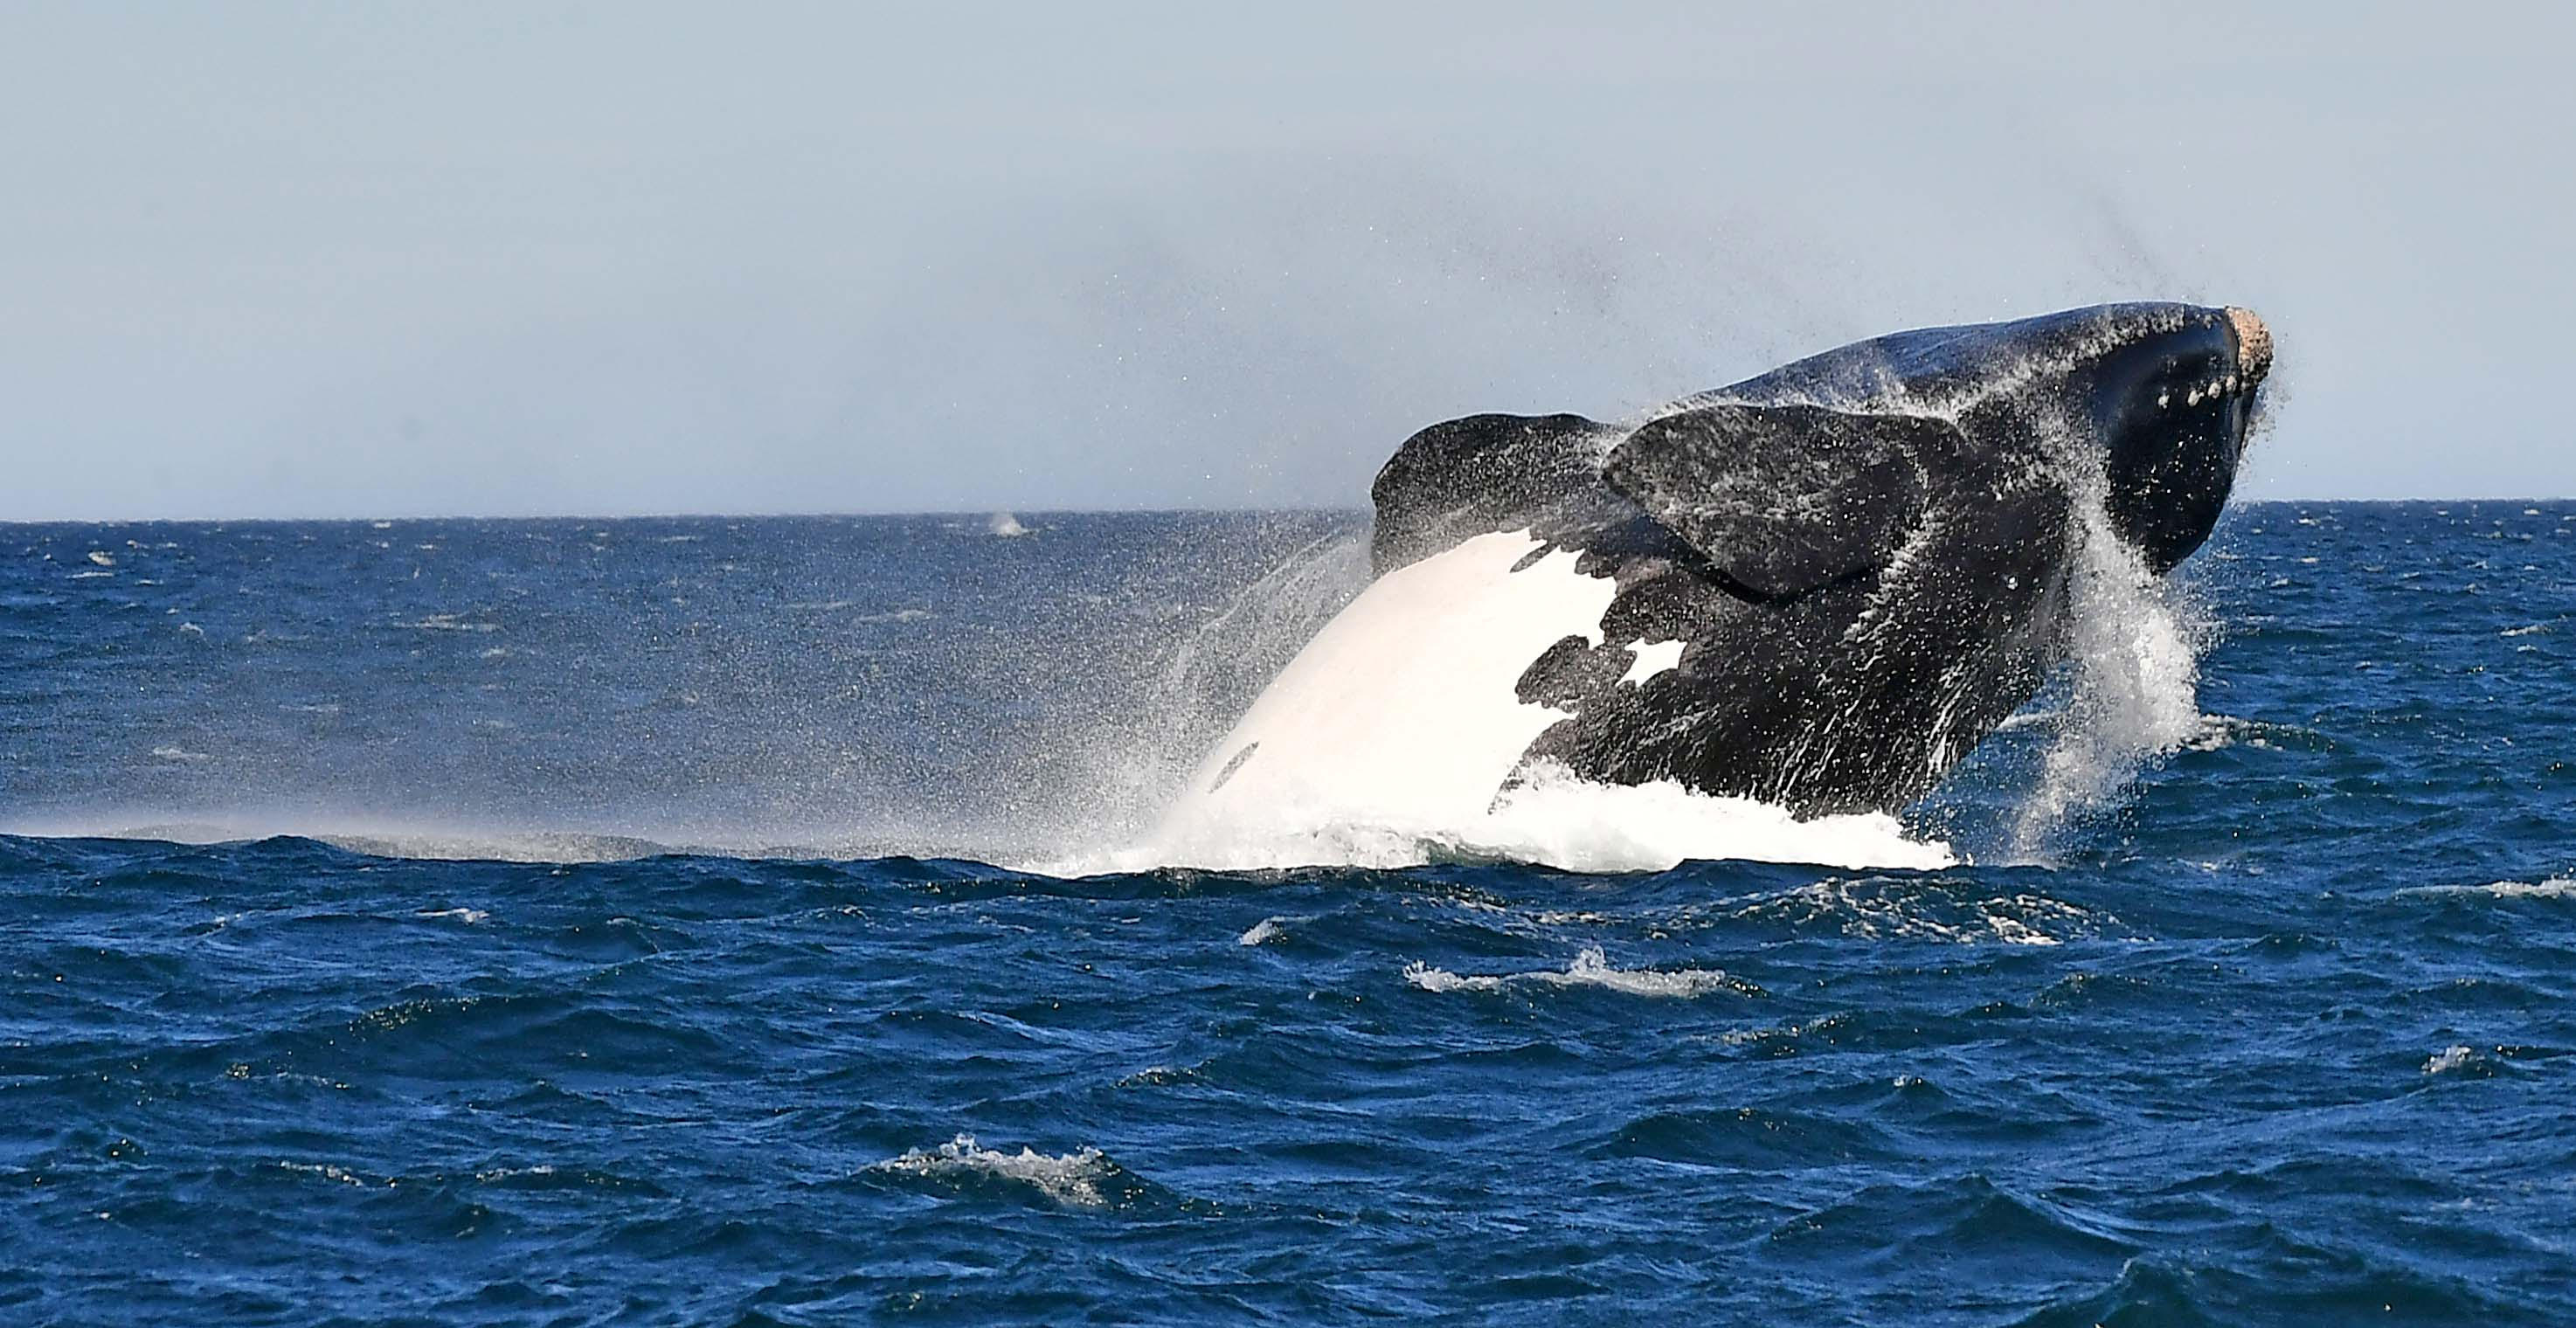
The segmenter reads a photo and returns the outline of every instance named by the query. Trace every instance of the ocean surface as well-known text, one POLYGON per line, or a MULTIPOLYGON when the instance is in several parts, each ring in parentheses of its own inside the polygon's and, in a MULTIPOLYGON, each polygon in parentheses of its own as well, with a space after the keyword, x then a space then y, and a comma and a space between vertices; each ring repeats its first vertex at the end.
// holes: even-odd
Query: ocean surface
POLYGON ((2247 1324, 2576 1323, 2576 505, 2515 503, 2242 507, 2173 588, 2097 605, 2077 663, 1901 825, 1781 837, 1740 817, 1609 798, 1517 830, 1516 848, 1432 838, 1369 866, 1257 866, 1298 846, 1248 845, 1225 870, 1155 864, 1160 797, 1359 580, 1358 517, 1337 514, 0 526, 0 1323, 27 1324, 1569 1323, 2247 1324))

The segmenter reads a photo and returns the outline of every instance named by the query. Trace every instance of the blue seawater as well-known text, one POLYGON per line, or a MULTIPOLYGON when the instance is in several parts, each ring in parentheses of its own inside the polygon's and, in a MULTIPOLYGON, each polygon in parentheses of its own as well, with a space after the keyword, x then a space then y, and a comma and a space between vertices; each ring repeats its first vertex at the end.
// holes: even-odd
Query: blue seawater
POLYGON ((2576 506, 2489 503, 2244 507, 2188 574, 2220 636, 2200 663, 2201 731, 2030 849, 2015 839, 2047 723, 2003 730, 1910 822, 1965 855, 1954 869, 1870 872, 1721 860, 1608 877, 1505 864, 1049 877, 1024 864, 1133 832, 1139 790, 1247 694, 1335 593, 1280 570, 1347 556, 1350 516, 1034 516, 1016 539, 959 517, 0 527, 0 951, 0 1322, 34 1324, 816 1324, 858 1322, 1554 1323, 1658 1314, 1714 1323, 2155 1324, 2576 1322, 2576 506))

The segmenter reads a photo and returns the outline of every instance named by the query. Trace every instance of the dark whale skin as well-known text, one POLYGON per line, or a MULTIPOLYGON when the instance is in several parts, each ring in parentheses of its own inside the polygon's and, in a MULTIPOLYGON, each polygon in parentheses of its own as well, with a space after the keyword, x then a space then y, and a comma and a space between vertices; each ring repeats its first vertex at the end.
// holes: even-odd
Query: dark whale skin
POLYGON ((2271 353, 2269 332, 2244 311, 2148 302, 2098 306, 2013 322, 1905 331, 1839 348, 1668 406, 1632 429, 1573 416, 1476 415, 1424 429, 1396 451, 1374 484, 1373 558, 1379 575, 1486 532, 1525 529, 1618 584, 1599 641, 1569 635, 1532 662, 1519 682, 1520 699, 1569 712, 1529 746, 1522 765, 1551 760, 1588 779, 1629 785, 1667 778, 1704 793, 1758 798, 1806 815, 1898 809, 1916 800, 2035 691, 2065 652, 2079 525, 2093 504, 2148 574, 2169 571, 2207 539, 2232 486, 2271 353), (1678 666, 1629 683, 1634 644, 1683 643, 1678 666))

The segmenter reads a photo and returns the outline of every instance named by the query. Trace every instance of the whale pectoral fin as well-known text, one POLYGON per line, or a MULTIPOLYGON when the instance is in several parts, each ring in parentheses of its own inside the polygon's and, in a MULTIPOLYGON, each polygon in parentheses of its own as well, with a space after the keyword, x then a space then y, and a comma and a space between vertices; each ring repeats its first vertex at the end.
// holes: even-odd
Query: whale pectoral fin
POLYGON ((1409 438, 1382 468, 1371 489, 1375 515, 1372 554, 1375 575, 1383 575, 1477 535, 1532 525, 1576 495, 1598 491, 1600 458, 1618 436, 1615 429, 1578 415, 1525 416, 1482 413, 1430 426, 1409 438))
POLYGON ((1604 479, 1756 597, 1780 600, 1884 567, 1923 518, 1927 499, 1925 468, 1962 445, 1955 424, 1935 417, 1843 412, 1815 406, 1719 404, 1649 421, 1617 446, 1604 464, 1604 479))

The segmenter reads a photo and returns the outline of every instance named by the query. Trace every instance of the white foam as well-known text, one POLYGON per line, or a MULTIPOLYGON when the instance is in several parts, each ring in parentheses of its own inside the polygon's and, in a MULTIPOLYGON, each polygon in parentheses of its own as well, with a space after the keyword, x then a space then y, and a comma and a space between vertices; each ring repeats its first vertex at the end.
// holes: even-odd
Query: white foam
POLYGON ((1541 971, 1502 975, 1461 975, 1420 962, 1409 964, 1402 973, 1409 983, 1431 993, 1498 991, 1513 983, 1531 983, 1563 987, 1592 986, 1631 995, 1686 999, 1721 990, 1741 991, 1742 983, 1715 969, 1623 969, 1611 966, 1601 947, 1586 947, 1563 971, 1541 971))
POLYGON ((2422 1072, 2427 1075, 2436 1075, 2461 1070, 2474 1064, 2477 1059, 2476 1052, 2464 1045, 2452 1045, 2431 1056, 2424 1064, 2422 1072))
POLYGON ((427 630, 487 633, 499 630, 497 623, 465 620, 462 615, 451 613, 431 613, 416 621, 405 622, 398 625, 416 629, 427 630))
POLYGON ((987 529, 990 534, 997 537, 1018 537, 1030 533, 1027 527, 1022 524, 1014 514, 1006 511, 993 513, 987 524, 987 529))
POLYGON ((1062 1155, 1040 1154, 1024 1146, 1016 1155, 979 1147, 972 1135, 960 1133, 950 1142, 927 1151, 916 1148, 873 1166, 874 1170, 934 1178, 987 1175, 1030 1185, 1057 1202, 1086 1207, 1106 1206, 1107 1199, 1101 1187, 1114 1170, 1101 1150, 1090 1146, 1062 1155))
POLYGON ((1946 842, 1911 838, 1896 817, 1878 812, 1799 819, 1785 808, 1752 800, 1699 794, 1669 780, 1619 787, 1584 781, 1544 761, 1486 809, 1449 824, 1354 815, 1341 819, 1251 818, 1233 821, 1215 817, 1174 819, 1138 845, 1039 866, 1050 873, 1076 875, 1180 866, 1226 871, 1325 865, 1394 868, 1458 861, 1515 861, 1585 872, 1663 872, 1686 861, 1730 859, 1811 864, 1848 869, 1939 869, 1959 861, 1946 842))
POLYGON ((2051 946, 2120 931, 2118 920, 2048 896, 2028 893, 1964 899, 1910 882, 1825 880, 1730 905, 1730 918, 1740 921, 1767 921, 1801 927, 1828 925, 1852 939, 1930 941, 1957 944, 1997 943, 2030 946, 2051 946))
POLYGON ((378 1185, 391 1186, 394 1182, 390 1179, 377 1181, 335 1164, 298 1162, 289 1160, 280 1160, 275 1164, 282 1170, 295 1173, 315 1175, 333 1182, 354 1187, 368 1187, 378 1185))
POLYGON ((428 919, 452 919, 468 925, 478 925, 490 919, 487 911, 464 907, 417 911, 416 916, 428 919))
POLYGON ((2501 898, 2576 898, 2576 878, 2558 877, 2535 882, 2513 881, 2499 881, 2483 885, 2451 885, 2412 887, 2394 892, 2401 896, 2467 895, 2472 894, 2501 898))
POLYGON ((1238 937, 1238 944, 1247 948, 1262 945, 1284 933, 1282 924, 1291 920, 1283 917, 1266 917, 1247 930, 1238 937))

